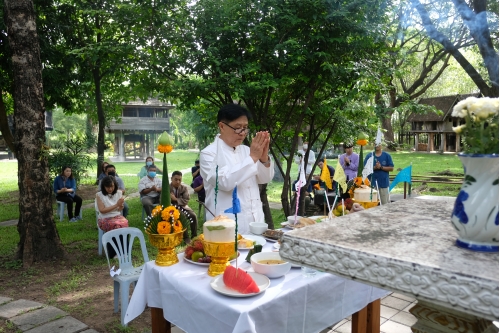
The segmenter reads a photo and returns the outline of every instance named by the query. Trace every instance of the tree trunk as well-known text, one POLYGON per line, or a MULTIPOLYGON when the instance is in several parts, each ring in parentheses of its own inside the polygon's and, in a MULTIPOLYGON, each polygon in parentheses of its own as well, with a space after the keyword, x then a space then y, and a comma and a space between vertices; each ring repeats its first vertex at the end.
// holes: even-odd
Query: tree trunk
MULTIPOLYGON (((105 125, 105 117, 102 102, 101 85, 100 62, 98 59, 92 71, 94 81, 95 89, 95 96, 97 109, 98 121, 98 131, 97 154, 97 172, 96 179, 98 178, 101 171, 101 165, 104 160, 105 140, 105 135, 104 131, 105 125)), ((101 28, 101 24, 98 15, 96 15, 95 20, 96 28, 99 29, 101 28)), ((97 34, 97 44, 101 43, 101 34, 97 34)))
POLYGON ((24 267, 29 267, 35 261, 51 260, 64 257, 64 249, 62 245, 55 225, 52 206, 53 196, 49 179, 49 171, 47 159, 47 148, 44 144, 45 140, 45 126, 40 51, 37 33, 34 8, 31 0, 21 1, 5 0, 4 15, 10 47, 12 52, 13 86, 15 135, 14 139, 18 162, 18 177, 20 218, 17 227, 20 237, 17 254, 18 258, 22 258, 24 267))
POLYGON ((263 210, 265 218, 265 221, 268 225, 268 229, 273 229, 274 231, 274 225, 267 195, 267 184, 259 184, 260 196, 263 206, 263 210))

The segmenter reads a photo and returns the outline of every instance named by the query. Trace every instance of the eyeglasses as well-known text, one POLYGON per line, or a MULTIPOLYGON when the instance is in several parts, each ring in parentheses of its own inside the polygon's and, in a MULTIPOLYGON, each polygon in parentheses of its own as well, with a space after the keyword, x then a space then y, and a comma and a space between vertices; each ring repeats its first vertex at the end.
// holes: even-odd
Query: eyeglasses
POLYGON ((250 129, 248 128, 235 128, 228 124, 229 123, 223 122, 221 123, 223 123, 229 127, 229 128, 233 129, 235 134, 240 134, 244 133, 246 136, 249 133, 250 129))

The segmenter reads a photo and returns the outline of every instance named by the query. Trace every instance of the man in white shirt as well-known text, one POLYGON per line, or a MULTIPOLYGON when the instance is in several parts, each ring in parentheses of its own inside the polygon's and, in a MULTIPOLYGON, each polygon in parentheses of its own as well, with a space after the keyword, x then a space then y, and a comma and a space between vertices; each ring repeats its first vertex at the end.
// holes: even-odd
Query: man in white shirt
POLYGON ((249 132, 248 123, 251 114, 244 108, 235 104, 231 104, 222 107, 218 113, 217 120, 220 133, 216 137, 214 142, 201 151, 200 158, 200 166, 206 194, 205 203, 208 209, 206 213, 207 220, 211 219, 210 211, 216 215, 225 215, 233 219, 235 215, 223 212, 232 206, 232 194, 236 184, 241 207, 241 211, 238 215, 238 233, 243 234, 249 232, 249 222, 266 222, 264 216, 258 185, 270 182, 274 175, 273 163, 268 155, 270 139, 269 133, 265 131, 257 132, 249 147, 241 144, 249 132), (218 187, 217 198, 215 192, 216 182, 218 187))
POLYGON ((141 196, 141 202, 146 212, 146 216, 150 216, 154 205, 160 203, 160 195, 162 188, 162 180, 156 177, 156 166, 151 164, 148 168, 148 174, 140 180, 138 187, 139 192, 141 196))
MULTIPOLYGON (((307 179, 312 171, 312 168, 315 162, 315 154, 311 149, 309 152, 307 163, 305 162, 304 164, 306 168, 305 172, 306 176, 307 179)), ((300 166, 300 162, 302 158, 305 158, 306 152, 308 148, 308 142, 304 142, 303 145, 302 149, 298 150, 298 151, 295 157, 295 163, 299 164, 300 166)))

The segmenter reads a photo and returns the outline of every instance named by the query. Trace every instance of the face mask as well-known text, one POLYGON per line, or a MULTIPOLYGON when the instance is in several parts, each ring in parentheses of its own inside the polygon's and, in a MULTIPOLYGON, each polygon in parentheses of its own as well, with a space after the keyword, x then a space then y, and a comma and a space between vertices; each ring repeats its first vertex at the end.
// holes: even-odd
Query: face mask
POLYGON ((116 174, 116 172, 114 171, 109 171, 108 174, 108 176, 115 176, 116 174))
POLYGON ((152 165, 154 163, 151 161, 147 161, 146 164, 148 166, 152 165))
POLYGON ((303 150, 307 150, 308 149, 308 145, 303 145, 303 150))
POLYGON ((156 176, 156 172, 151 171, 148 173, 149 177, 154 178, 156 176))

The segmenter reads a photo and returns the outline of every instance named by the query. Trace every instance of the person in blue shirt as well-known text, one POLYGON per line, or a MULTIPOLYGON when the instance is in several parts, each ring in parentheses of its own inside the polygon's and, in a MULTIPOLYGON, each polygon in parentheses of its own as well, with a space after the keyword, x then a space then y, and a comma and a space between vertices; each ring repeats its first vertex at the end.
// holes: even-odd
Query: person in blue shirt
MULTIPOLYGON (((145 166, 143 166, 138 174, 139 179, 143 179, 142 178, 147 176, 148 174, 148 167, 154 164, 154 158, 150 156, 146 157, 145 166)), ((157 167, 156 170, 156 171, 158 174, 162 174, 162 170, 161 169, 157 167)))
POLYGON ((82 198, 76 195, 76 181, 73 176, 71 167, 67 166, 64 166, 60 175, 55 178, 53 186, 54 192, 56 195, 56 200, 66 203, 68 212, 69 222, 76 222, 81 219, 80 214, 82 203, 82 198), (77 204, 75 207, 74 216, 73 214, 73 203, 77 204))
MULTIPOLYGON (((378 191, 381 204, 385 204, 389 202, 389 172, 393 171, 394 167, 391 155, 389 153, 382 151, 382 145, 381 143, 375 146, 375 153, 373 163, 373 174, 368 176, 372 187, 376 189, 378 185, 378 191)), ((369 152, 366 156, 364 160, 364 164, 365 166, 367 161, 373 154, 373 152, 369 152)))

